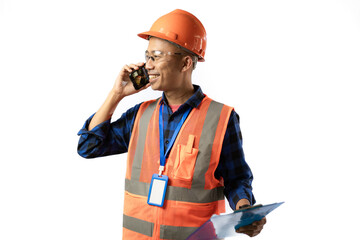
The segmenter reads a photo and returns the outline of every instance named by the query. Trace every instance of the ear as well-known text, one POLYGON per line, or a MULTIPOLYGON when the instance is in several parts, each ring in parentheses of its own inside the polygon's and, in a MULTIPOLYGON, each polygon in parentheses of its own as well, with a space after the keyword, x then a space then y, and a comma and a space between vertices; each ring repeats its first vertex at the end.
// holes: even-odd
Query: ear
POLYGON ((189 56, 185 56, 183 59, 183 63, 182 70, 180 71, 184 72, 188 71, 188 70, 193 68, 193 61, 191 57, 189 56))

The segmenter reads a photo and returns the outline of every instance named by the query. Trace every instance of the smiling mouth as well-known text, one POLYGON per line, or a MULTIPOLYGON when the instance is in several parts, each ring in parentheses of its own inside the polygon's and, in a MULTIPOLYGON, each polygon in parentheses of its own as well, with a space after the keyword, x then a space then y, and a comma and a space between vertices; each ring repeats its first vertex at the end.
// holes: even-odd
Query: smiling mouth
POLYGON ((149 81, 150 83, 156 80, 160 75, 158 74, 152 74, 150 75, 149 76, 149 81))

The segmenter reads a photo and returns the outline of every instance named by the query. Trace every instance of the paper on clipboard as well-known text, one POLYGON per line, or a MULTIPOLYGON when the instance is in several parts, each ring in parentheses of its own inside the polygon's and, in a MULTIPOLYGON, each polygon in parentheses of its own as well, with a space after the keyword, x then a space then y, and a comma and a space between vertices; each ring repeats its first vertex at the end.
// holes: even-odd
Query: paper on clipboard
POLYGON ((238 236, 235 230, 240 227, 248 225, 254 222, 260 220, 272 211, 285 202, 283 202, 264 205, 260 205, 238 210, 230 214, 214 215, 205 223, 187 238, 187 240, 215 240, 227 237, 238 236))

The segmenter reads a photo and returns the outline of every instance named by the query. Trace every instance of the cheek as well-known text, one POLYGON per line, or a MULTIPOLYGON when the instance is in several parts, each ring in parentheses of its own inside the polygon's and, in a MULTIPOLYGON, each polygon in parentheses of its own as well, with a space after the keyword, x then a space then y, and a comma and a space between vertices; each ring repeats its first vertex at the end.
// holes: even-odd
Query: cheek
POLYGON ((175 81, 178 77, 178 76, 181 71, 180 67, 178 64, 160 63, 155 67, 155 68, 160 75, 162 82, 175 82, 175 81))
POLYGON ((167 78, 170 76, 171 76, 172 72, 170 68, 168 68, 170 67, 164 64, 162 64, 158 66, 157 69, 158 72, 163 79, 164 77, 167 78))
POLYGON ((167 65, 162 68, 163 72, 169 75, 178 75, 181 71, 181 69, 179 65, 173 64, 171 65, 167 65))

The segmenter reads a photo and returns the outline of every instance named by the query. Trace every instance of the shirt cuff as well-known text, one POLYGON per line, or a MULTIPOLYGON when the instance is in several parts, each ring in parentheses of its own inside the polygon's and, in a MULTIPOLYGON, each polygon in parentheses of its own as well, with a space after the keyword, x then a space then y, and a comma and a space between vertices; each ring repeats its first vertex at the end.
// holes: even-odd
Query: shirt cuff
POLYGON ((105 121, 104 122, 99 124, 91 130, 89 132, 88 127, 89 125, 95 113, 94 113, 87 119, 82 128, 77 134, 77 135, 81 135, 83 137, 87 138, 88 135, 94 135, 102 139, 105 139, 108 131, 110 127, 110 119, 105 121))
POLYGON ((239 200, 243 199, 247 199, 250 203, 252 205, 253 205, 257 202, 256 201, 253 195, 251 190, 247 190, 241 191, 243 190, 239 190, 237 191, 231 192, 228 197, 228 201, 231 208, 235 211, 236 209, 236 205, 239 200))

